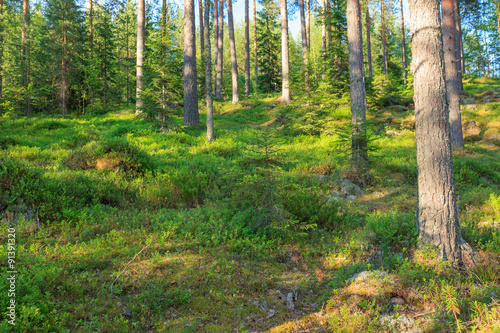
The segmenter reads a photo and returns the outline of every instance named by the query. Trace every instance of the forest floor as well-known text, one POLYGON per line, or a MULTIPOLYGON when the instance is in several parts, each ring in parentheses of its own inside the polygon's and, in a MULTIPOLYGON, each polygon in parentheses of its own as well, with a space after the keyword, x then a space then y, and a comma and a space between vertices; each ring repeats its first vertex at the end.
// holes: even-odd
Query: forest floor
POLYGON ((215 102, 216 141, 207 143, 204 126, 185 128, 177 109, 168 130, 161 130, 155 121, 123 108, 65 119, 44 117, 26 119, 8 115, 0 118, 0 201, 1 223, 0 243, 1 281, 7 281, 9 228, 15 227, 16 327, 8 324, 9 283, 0 283, 0 331, 39 332, 361 332, 434 332, 465 331, 500 332, 500 81, 489 79, 467 82, 462 109, 466 149, 454 151, 454 168, 463 236, 479 253, 477 267, 459 271, 436 259, 435 251, 419 247, 415 233, 416 171, 414 112, 411 104, 369 108, 370 165, 367 184, 349 166, 350 110, 347 99, 297 98, 289 105, 279 104, 277 95, 250 99, 235 106, 225 102, 215 102))

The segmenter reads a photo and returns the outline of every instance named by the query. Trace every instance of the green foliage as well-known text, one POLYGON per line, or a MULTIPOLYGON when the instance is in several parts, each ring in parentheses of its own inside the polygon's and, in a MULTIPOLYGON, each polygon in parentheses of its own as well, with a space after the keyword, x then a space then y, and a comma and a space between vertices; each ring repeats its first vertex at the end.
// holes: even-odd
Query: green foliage
POLYGON ((416 244, 416 238, 417 234, 415 226, 415 217, 411 214, 400 213, 397 211, 393 211, 386 213, 378 212, 370 214, 366 217, 366 231, 375 234, 374 243, 382 246, 385 251, 390 251, 392 248, 395 251, 403 251, 416 244))
POLYGON ((281 91, 281 39, 280 26, 276 12, 277 10, 270 1, 262 10, 258 12, 257 21, 257 60, 259 71, 258 84, 259 84, 258 90, 266 93, 278 91, 281 91))

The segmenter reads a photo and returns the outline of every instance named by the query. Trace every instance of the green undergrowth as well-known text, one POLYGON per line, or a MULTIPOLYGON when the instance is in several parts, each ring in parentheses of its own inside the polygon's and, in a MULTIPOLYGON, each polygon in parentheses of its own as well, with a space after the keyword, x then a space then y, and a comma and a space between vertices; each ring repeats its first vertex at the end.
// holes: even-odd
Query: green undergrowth
MULTIPOLYGON (((318 329, 329 331, 387 331, 379 320, 384 314, 414 316, 427 331, 487 330, 499 323, 498 313, 500 236, 500 169, 497 146, 486 139, 467 142, 465 150, 454 152, 455 175, 463 237, 480 253, 478 267, 460 273, 436 258, 436 252, 420 248, 415 229, 416 183, 415 135, 411 109, 371 106, 367 122, 370 146, 369 180, 362 189, 349 166, 350 101, 318 95, 313 98, 298 97, 289 105, 280 104, 278 96, 252 98, 234 106, 228 102, 215 102, 216 141, 207 143, 204 126, 183 127, 181 114, 175 115, 167 131, 152 119, 121 110, 64 119, 46 117, 28 118, 0 117, 0 164, 1 262, 7 262, 7 229, 12 226, 16 228, 17 316, 15 330, 8 324, 5 310, 1 310, 0 330, 26 332, 114 331, 201 332, 290 332, 318 329), (396 282, 381 294, 353 288, 348 281, 354 274, 379 269, 392 275, 396 282), (391 308, 390 297, 402 297, 406 304, 391 308), (295 309, 287 307, 287 294, 293 293, 295 309)), ((468 110, 464 118, 493 128, 498 119, 494 114, 483 124, 482 107, 468 110)), ((0 284, 0 309, 8 306, 7 284, 0 284)), ((484 89, 484 84, 475 82, 469 89, 484 89)), ((9 274, 3 269, 0 277, 5 281, 9 274)))

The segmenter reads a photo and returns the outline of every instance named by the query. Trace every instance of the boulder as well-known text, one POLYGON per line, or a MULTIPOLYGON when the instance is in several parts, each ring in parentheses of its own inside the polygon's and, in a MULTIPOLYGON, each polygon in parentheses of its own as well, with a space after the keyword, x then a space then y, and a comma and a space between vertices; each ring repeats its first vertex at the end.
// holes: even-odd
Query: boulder
POLYGON ((466 121, 468 122, 464 122, 462 127, 463 129, 464 140, 467 141, 477 141, 481 139, 480 135, 481 133, 481 128, 477 125, 475 121, 466 121))
POLYGON ((483 136, 483 140, 489 142, 498 146, 500 146, 500 131, 496 128, 490 128, 484 132, 483 136))

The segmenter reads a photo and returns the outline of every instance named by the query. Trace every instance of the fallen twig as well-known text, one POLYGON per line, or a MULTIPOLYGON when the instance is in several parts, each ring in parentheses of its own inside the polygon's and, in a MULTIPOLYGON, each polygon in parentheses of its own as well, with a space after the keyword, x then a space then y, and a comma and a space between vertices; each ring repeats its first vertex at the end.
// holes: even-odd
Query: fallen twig
POLYGON ((114 280, 111 284, 110 288, 112 293, 114 283, 116 282, 121 275, 125 272, 128 267, 136 258, 139 255, 145 250, 150 247, 151 244, 148 244, 148 245, 144 247, 130 260, 122 271, 114 280))

